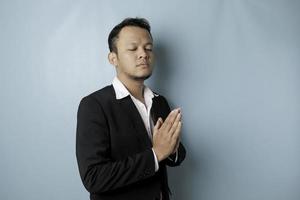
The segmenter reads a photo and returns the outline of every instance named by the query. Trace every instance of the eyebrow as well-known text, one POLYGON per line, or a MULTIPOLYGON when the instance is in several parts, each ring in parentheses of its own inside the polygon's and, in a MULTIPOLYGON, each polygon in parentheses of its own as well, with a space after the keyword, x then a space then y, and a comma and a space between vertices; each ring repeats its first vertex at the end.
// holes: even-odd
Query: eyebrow
MULTIPOLYGON (((129 42, 128 45, 136 45, 138 43, 136 42, 132 41, 134 42, 129 42)), ((143 45, 153 45, 153 42, 148 42, 143 45)))

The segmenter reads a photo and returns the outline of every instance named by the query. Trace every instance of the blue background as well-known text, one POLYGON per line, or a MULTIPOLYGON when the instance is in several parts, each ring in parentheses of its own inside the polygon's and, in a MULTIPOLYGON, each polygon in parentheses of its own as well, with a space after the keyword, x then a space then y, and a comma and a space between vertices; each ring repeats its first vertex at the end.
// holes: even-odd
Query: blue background
POLYGON ((0 169, 0 199, 7 200, 23 199, 28 200, 60 200, 70 199, 75 200, 88 199, 88 195, 83 186, 79 177, 75 154, 75 141, 76 115, 79 102, 82 97, 110 83, 115 75, 115 69, 107 61, 107 37, 111 29, 125 17, 144 17, 151 21, 157 58, 155 73, 147 83, 152 89, 166 96, 172 107, 182 107, 184 124, 182 139, 187 149, 188 156, 182 166, 169 170, 169 178, 174 200, 300 200, 300 174, 300 83, 299 75, 300 69, 300 1, 294 0, 209 0, 171 1, 151 0, 106 1, 32 0, 0 0, 0 7, 0 169))

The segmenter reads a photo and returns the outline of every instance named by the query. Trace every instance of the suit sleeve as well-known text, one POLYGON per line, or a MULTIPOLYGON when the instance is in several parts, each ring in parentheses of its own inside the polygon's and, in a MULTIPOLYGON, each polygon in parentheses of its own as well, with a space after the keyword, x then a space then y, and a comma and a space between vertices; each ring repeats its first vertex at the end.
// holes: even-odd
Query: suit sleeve
MULTIPOLYGON (((177 151, 177 156, 175 152, 174 154, 172 154, 166 159, 165 160, 165 164, 171 167, 179 166, 183 161, 184 160, 186 155, 186 151, 185 148, 181 142, 180 143, 177 151), (177 159, 176 160, 176 155, 177 157, 177 159)), ((165 103, 165 105, 167 109, 167 110, 168 115, 171 111, 170 107, 166 99, 163 96, 163 99, 165 103)))
POLYGON ((139 181, 151 176, 155 175, 154 157, 151 148, 139 153, 127 157, 121 160, 112 160, 110 154, 110 136, 108 123, 100 103, 94 97, 89 96, 82 99, 79 106, 77 117, 76 144, 76 155, 79 168, 79 172, 83 183, 86 189, 91 193, 98 193, 109 192, 114 190, 139 181))
POLYGON ((177 159, 175 159, 176 157, 176 153, 173 154, 168 157, 171 159, 165 159, 166 166, 167 165, 171 167, 179 166, 183 161, 184 160, 186 155, 186 151, 185 148, 181 142, 180 143, 180 144, 177 151, 177 159))

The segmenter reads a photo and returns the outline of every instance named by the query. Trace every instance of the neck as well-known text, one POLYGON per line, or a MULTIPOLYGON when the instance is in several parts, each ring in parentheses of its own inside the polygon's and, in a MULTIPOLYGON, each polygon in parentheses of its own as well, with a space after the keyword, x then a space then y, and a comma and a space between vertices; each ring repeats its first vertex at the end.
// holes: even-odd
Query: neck
POLYGON ((144 89, 144 80, 138 80, 130 79, 118 74, 117 76, 118 78, 124 85, 130 93, 133 96, 139 100, 143 102, 144 102, 144 94, 143 96, 144 89))

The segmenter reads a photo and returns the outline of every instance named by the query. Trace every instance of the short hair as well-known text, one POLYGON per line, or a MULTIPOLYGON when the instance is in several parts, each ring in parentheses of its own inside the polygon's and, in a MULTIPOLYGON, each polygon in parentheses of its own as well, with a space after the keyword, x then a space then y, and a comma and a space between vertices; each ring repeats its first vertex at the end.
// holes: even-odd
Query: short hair
POLYGON ((117 53, 116 41, 120 32, 124 27, 129 26, 133 26, 142 28, 148 31, 152 39, 151 30, 151 28, 149 23, 146 19, 137 17, 135 18, 126 18, 120 23, 113 28, 110 33, 108 39, 108 44, 110 52, 114 52, 117 53))

